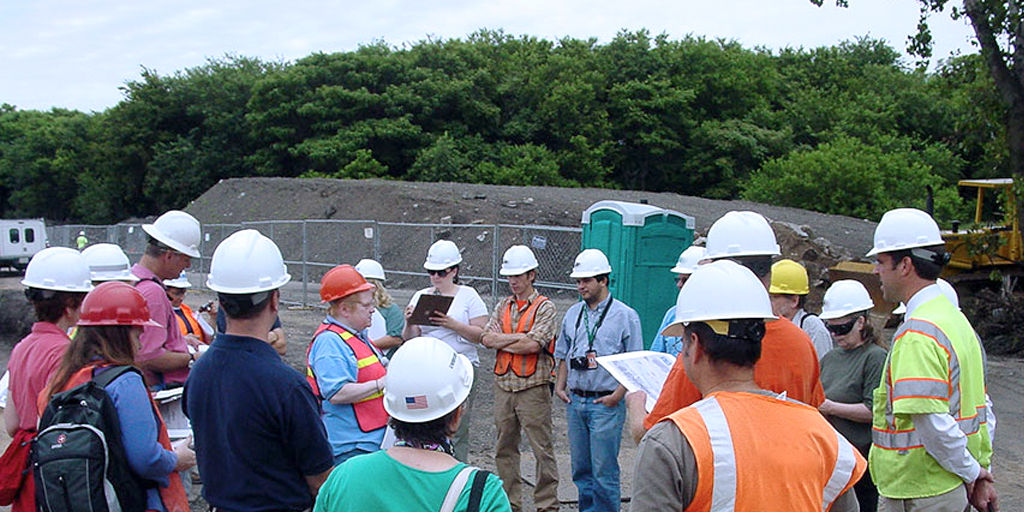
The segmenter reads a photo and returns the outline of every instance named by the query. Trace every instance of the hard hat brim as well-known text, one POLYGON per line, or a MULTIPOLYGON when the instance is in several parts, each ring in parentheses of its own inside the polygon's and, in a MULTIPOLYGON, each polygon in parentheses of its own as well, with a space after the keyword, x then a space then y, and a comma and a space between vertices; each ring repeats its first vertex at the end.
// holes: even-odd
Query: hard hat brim
POLYGON ((330 298, 322 298, 321 303, 331 302, 365 291, 374 289, 376 286, 372 283, 366 282, 353 289, 342 295, 335 296, 330 298))
POLYGON ((502 276, 516 276, 523 275, 529 272, 537 269, 540 265, 534 265, 524 269, 520 269, 510 270, 500 269, 498 273, 502 276))
POLYGON ((156 228, 154 224, 144 224, 142 227, 143 231, 147 234, 163 244, 181 253, 189 256, 193 258, 197 258, 201 257, 201 253, 197 250, 188 247, 166 236, 156 228))

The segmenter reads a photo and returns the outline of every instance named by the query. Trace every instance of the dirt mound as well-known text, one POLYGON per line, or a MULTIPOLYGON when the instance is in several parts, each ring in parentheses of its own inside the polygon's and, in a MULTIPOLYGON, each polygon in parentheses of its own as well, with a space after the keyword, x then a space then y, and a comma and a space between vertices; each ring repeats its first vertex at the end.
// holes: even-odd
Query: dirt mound
POLYGON ((966 316, 971 319, 972 323, 990 355, 1024 355, 1024 339, 1021 334, 1020 326, 1024 323, 1024 298, 1019 294, 1004 295, 998 291, 990 288, 982 288, 973 294, 965 296, 961 293, 960 305, 966 316))
POLYGON ((237 223, 241 221, 311 219, 359 219, 393 222, 480 224, 528 224, 566 226, 580 226, 582 212, 595 202, 607 199, 646 203, 694 216, 698 233, 704 233, 715 220, 730 210, 754 210, 772 220, 796 226, 812 241, 819 237, 828 241, 832 254, 860 256, 870 248, 875 223, 859 219, 744 201, 713 200, 677 194, 605 189, 483 185, 479 184, 405 182, 374 179, 370 180, 297 179, 283 178, 245 178, 223 180, 189 205, 187 210, 205 223, 237 223))

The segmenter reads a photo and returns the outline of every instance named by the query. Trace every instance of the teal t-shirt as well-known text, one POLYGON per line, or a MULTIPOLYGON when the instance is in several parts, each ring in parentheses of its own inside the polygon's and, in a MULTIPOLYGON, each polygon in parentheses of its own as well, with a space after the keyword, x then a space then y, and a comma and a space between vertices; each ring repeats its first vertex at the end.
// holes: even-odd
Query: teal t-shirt
POLYGON ((404 311, 396 304, 392 303, 390 306, 383 308, 377 308, 385 320, 386 330, 386 334, 389 336, 393 336, 400 337, 405 325, 404 311))
MULTIPOLYGON (((424 471, 407 466, 390 457, 386 451, 379 451, 375 453, 353 457, 334 469, 320 490, 313 512, 343 512, 439 510, 451 483, 466 464, 459 463, 449 470, 438 472, 424 471)), ((511 508, 499 477, 490 473, 485 482, 480 507, 480 512, 510 512, 511 508)), ((455 511, 466 511, 472 479, 471 477, 460 496, 455 511)))

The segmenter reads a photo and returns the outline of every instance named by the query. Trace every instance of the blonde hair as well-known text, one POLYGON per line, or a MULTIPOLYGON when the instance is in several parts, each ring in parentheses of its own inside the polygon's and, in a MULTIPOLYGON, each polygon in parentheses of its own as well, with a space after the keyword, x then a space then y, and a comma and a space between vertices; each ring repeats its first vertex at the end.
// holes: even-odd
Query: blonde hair
POLYGON ((393 299, 390 294, 385 288, 383 282, 377 279, 367 279, 367 281, 375 285, 375 288, 373 294, 373 298, 377 308, 383 308, 390 307, 393 303, 393 299))

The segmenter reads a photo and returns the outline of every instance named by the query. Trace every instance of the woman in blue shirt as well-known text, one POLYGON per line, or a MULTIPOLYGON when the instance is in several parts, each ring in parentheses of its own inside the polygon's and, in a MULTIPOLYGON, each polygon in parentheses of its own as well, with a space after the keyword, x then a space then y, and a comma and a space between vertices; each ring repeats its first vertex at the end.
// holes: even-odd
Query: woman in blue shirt
MULTIPOLYGON (((78 330, 48 388, 39 396, 42 407, 54 393, 73 388, 114 367, 133 364, 143 326, 154 325, 144 298, 134 287, 122 282, 105 282, 91 291, 83 301, 78 330)), ((166 512, 189 511, 188 501, 178 472, 195 466, 195 454, 188 446, 188 439, 171 447, 164 424, 158 415, 140 374, 136 371, 129 371, 113 380, 105 388, 117 411, 124 449, 129 467, 140 480, 153 483, 146 490, 147 510, 166 512)))

